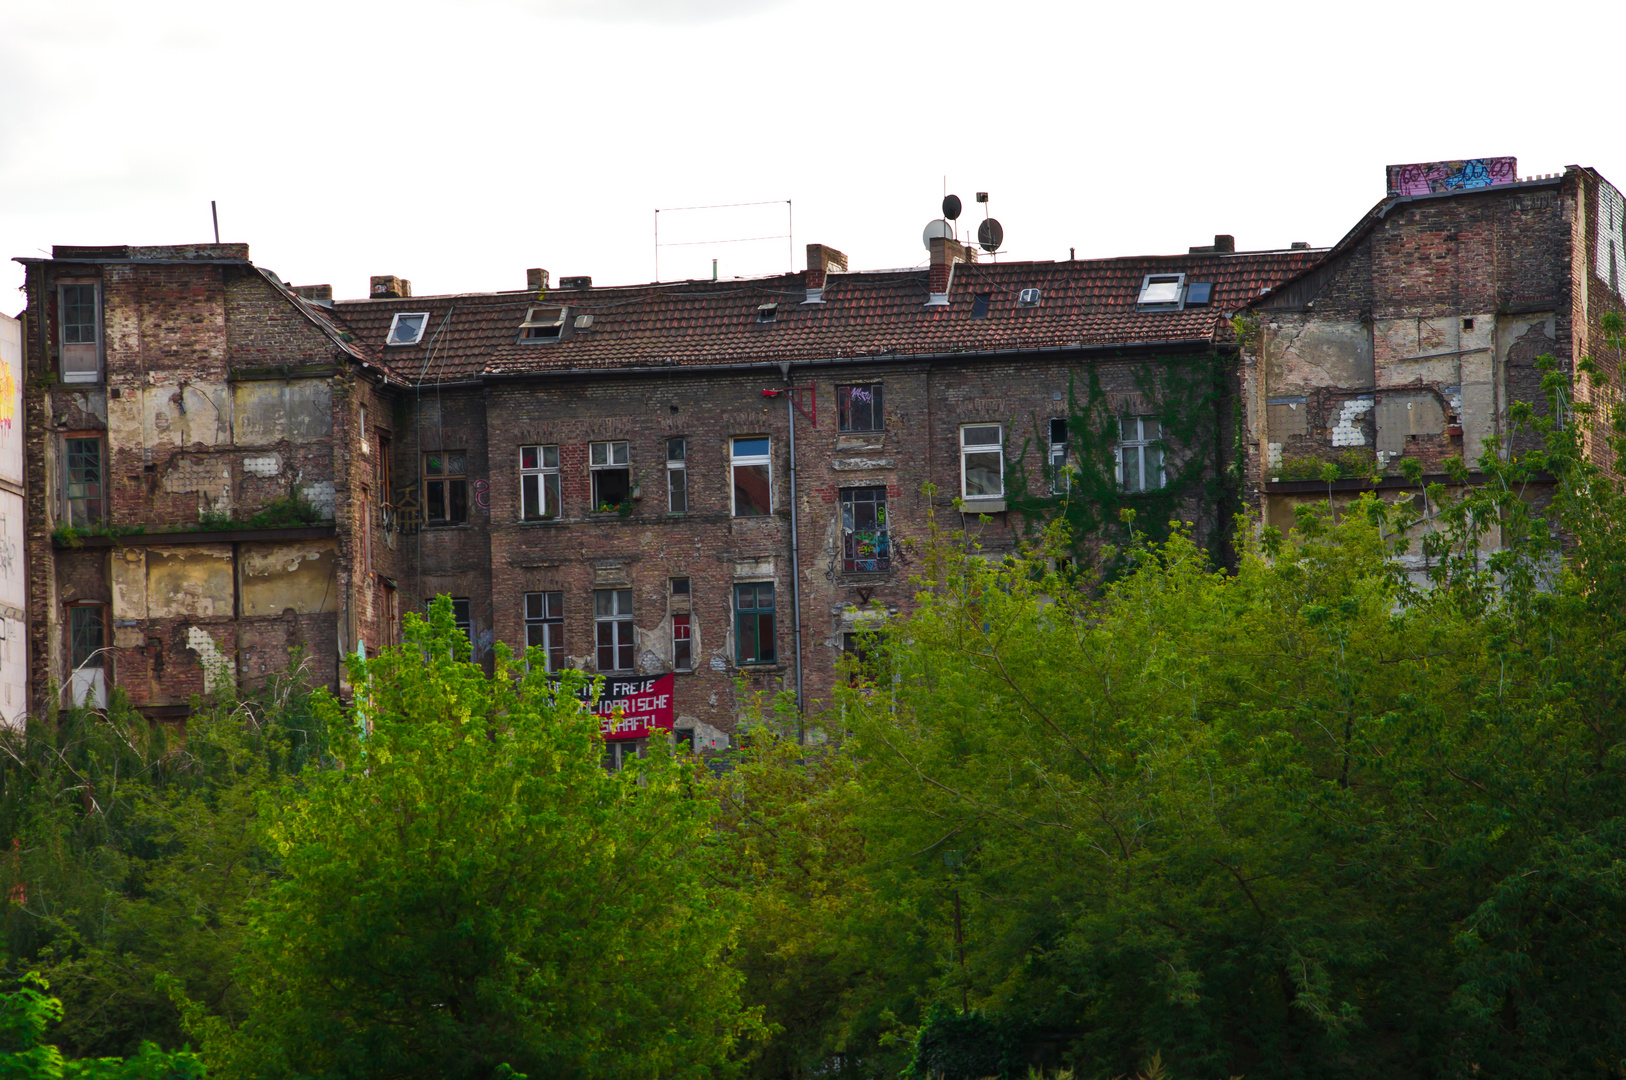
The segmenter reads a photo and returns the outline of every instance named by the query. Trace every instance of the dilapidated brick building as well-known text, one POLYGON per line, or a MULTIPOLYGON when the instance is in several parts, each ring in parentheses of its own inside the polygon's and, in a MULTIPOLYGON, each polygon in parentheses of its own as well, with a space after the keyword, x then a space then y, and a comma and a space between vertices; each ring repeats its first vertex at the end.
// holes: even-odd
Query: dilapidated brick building
POLYGON ((116 687, 152 716, 178 716, 218 678, 253 686, 299 657, 313 680, 345 693, 343 656, 393 644, 405 613, 446 594, 480 661, 498 645, 542 647, 545 663, 626 677, 672 675, 675 728, 705 748, 725 747, 739 710, 738 685, 824 701, 862 629, 905 609, 928 521, 973 532, 992 558, 1014 549, 1023 533, 1022 498, 1072 481, 1047 466, 1082 463, 1076 423, 1082 386, 1111 438, 1088 451, 1125 498, 1171 496, 1202 539, 1217 543, 1236 509, 1285 528, 1297 503, 1327 497, 1322 467, 1339 465, 1338 498, 1403 486, 1400 462, 1415 458, 1430 479, 1508 436, 1512 401, 1541 402, 1537 357, 1552 355, 1565 371, 1587 354, 1618 375, 1599 320, 1626 305, 1626 204, 1592 169, 1519 180, 1511 158, 1390 168, 1386 196, 1333 248, 1236 253, 1228 236, 1171 257, 993 263, 942 237, 919 269, 850 273, 840 252, 814 243, 804 272, 762 278, 606 287, 533 269, 514 291, 419 297, 396 275, 373 277, 365 299, 335 300, 330 286, 291 286, 251 262, 244 244, 60 249, 26 264, 28 303, 21 325, 27 604, 29 693, 37 710, 54 694, 100 703, 116 687), (1177 440, 1166 395, 1186 373, 1202 391, 1202 437, 1177 440))
MULTIPOLYGON (((38 706, 53 692, 99 702, 115 686, 152 715, 177 715, 216 678, 261 681, 300 650, 314 680, 344 691, 342 656, 395 642, 403 613, 447 594, 480 659, 498 643, 542 646, 549 664, 618 674, 674 672, 676 727, 704 747, 725 746, 738 709, 736 684, 824 700, 857 631, 910 603, 909 575, 931 512, 950 527, 975 529, 992 555, 1012 549, 1022 526, 1006 502, 1010 461, 1067 461, 1069 393, 1087 381, 1119 434, 1108 467, 1129 490, 1156 490, 1174 475, 1228 476, 1233 437, 1182 448, 1181 473, 1161 433, 1145 363, 1237 366, 1229 316, 1261 293, 1314 266, 1321 251, 1237 252, 1225 236, 1179 256, 1053 262, 981 262, 953 239, 936 239, 924 268, 850 273, 839 251, 810 244, 805 272, 757 279, 603 287, 534 270, 514 292, 417 297, 400 277, 373 277, 366 299, 335 301, 328 286, 291 287, 250 261, 245 245, 55 249, 51 259, 28 259, 26 436, 32 688, 38 706)), ((1182 493, 1182 511, 1208 528, 1230 513, 1207 484, 1182 493)), ((1212 401, 1214 432, 1232 433, 1241 419, 1229 375, 1212 401)))
MULTIPOLYGON (((1513 157, 1389 167, 1387 193, 1325 257, 1249 303, 1246 314, 1257 326, 1243 354, 1241 376, 1248 423, 1244 447, 1247 501, 1265 522, 1288 529, 1298 504, 1327 499, 1329 484, 1319 478, 1325 464, 1338 465, 1335 499, 1415 487, 1400 474, 1404 458, 1419 462, 1426 482, 1445 482, 1447 459, 1460 457, 1471 470, 1488 445, 1529 449, 1533 434, 1513 430, 1510 409, 1522 400, 1548 413, 1537 358, 1551 356, 1569 374, 1580 357, 1592 355, 1614 379, 1620 360, 1604 344, 1600 321, 1606 311, 1620 311, 1626 286, 1626 251, 1621 194, 1592 169, 1573 166, 1558 174, 1519 178, 1513 157)), ((1483 542, 1500 543, 1494 531, 1483 542)))

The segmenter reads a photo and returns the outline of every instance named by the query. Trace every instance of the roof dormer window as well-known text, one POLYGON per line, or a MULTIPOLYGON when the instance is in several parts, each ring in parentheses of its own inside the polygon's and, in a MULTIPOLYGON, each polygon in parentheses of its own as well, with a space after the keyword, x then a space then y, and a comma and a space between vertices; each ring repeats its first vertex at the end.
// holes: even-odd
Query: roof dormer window
POLYGON ((778 303, 764 303, 757 308, 756 321, 759 323, 771 323, 777 321, 778 303))
POLYGON ((429 317, 429 313, 396 313, 393 317, 386 341, 387 346, 409 346, 418 344, 423 338, 429 317))
POLYGON ((1141 310, 1180 310, 1182 306, 1185 274, 1155 274, 1144 276, 1137 302, 1141 310))
POLYGON ((569 308, 557 306, 532 306, 528 310, 521 327, 520 340, 524 342, 535 342, 558 341, 563 335, 563 331, 569 308))

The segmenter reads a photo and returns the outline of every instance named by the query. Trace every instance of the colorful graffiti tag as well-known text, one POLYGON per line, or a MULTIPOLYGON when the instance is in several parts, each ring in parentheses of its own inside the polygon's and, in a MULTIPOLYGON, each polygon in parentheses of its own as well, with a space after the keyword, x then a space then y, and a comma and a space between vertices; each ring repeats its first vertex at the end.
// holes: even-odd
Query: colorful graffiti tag
POLYGON ((1516 157, 1495 157, 1387 166, 1388 195, 1392 197, 1436 193, 1496 186, 1513 183, 1517 178, 1516 157))

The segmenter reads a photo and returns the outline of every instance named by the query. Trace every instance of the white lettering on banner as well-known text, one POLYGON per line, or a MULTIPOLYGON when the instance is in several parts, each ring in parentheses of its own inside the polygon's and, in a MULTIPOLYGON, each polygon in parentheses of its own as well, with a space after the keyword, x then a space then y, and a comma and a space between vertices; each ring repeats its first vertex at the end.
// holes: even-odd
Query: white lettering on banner
POLYGON ((644 738, 658 731, 671 731, 675 720, 674 699, 674 675, 668 674, 662 676, 630 679, 610 677, 605 679, 599 699, 595 702, 590 701, 590 687, 583 687, 579 692, 584 707, 598 716, 602 735, 607 738, 644 738))
POLYGON ((1611 287, 1621 297, 1626 299, 1626 203, 1620 191, 1606 181, 1600 180, 1598 185, 1596 247, 1596 275, 1611 287))

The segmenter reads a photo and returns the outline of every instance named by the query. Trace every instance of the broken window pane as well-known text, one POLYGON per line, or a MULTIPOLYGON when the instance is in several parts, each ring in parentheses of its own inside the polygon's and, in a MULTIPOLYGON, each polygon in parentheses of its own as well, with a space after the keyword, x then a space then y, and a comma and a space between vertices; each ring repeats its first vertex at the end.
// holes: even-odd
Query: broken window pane
POLYGON ((837 386, 838 427, 842 431, 870 431, 883 429, 882 384, 837 386))
POLYGON ((65 441, 66 461, 66 491, 69 524, 75 528, 94 528, 101 524, 104 516, 102 450, 101 440, 96 438, 86 439, 69 439, 65 441))

